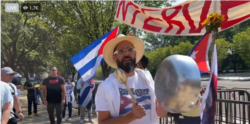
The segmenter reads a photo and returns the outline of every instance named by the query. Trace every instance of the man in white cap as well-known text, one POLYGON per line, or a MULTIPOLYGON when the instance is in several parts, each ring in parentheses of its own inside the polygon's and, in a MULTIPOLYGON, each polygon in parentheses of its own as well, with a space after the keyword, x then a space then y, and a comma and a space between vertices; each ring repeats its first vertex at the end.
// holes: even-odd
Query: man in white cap
POLYGON ((95 97, 96 109, 98 113, 98 123, 101 124, 159 124, 159 117, 165 117, 167 113, 163 108, 159 106, 155 95, 154 82, 145 72, 144 70, 139 69, 135 69, 137 64, 140 60, 144 53, 144 45, 142 40, 138 38, 133 36, 129 36, 119 35, 118 37, 110 41, 105 45, 103 53, 104 58, 106 63, 110 66, 115 69, 119 68, 123 70, 128 78, 127 83, 135 98, 137 102, 133 102, 124 84, 121 84, 116 78, 115 73, 110 74, 108 78, 103 82, 99 86, 95 97))
POLYGON ((19 121, 14 115, 16 114, 12 111, 13 109, 13 105, 16 110, 18 114, 18 116, 20 119, 20 121, 22 121, 24 117, 22 113, 21 108, 17 95, 17 90, 15 85, 11 83, 12 80, 14 75, 17 73, 15 72, 9 67, 5 67, 1 69, 1 81, 2 81, 8 84, 9 85, 9 89, 12 93, 13 97, 13 101, 11 102, 11 106, 10 106, 12 113, 10 114, 10 118, 8 124, 17 124, 17 121, 19 121), (14 100, 14 104, 13 102, 14 100))

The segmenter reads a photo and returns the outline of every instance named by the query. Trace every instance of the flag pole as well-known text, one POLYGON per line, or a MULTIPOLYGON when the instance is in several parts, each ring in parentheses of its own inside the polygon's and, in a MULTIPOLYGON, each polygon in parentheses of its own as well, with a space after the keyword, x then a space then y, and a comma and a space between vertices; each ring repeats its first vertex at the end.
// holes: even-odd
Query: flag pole
POLYGON ((211 57, 210 70, 210 76, 212 74, 211 71, 212 71, 212 67, 213 63, 212 64, 213 60, 214 48, 216 37, 216 32, 214 31, 212 31, 212 39, 211 48, 212 46, 211 51, 212 49, 211 57))

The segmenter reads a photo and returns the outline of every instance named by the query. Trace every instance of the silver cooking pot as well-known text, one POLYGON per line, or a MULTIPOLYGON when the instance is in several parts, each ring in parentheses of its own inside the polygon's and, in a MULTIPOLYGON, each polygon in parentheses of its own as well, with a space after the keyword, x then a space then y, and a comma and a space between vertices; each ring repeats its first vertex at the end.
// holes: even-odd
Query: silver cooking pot
POLYGON ((196 63, 191 57, 182 55, 172 55, 164 59, 158 68, 155 77, 155 90, 156 96, 160 105, 166 110, 169 112, 174 113, 184 113, 188 112, 194 108, 196 103, 200 98, 201 84, 201 77, 200 72, 196 63))

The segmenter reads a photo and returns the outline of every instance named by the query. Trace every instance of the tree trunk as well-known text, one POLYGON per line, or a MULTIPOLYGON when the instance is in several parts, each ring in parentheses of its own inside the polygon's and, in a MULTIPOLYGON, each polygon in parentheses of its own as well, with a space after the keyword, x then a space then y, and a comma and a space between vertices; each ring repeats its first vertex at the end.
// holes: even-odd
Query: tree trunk
POLYGON ((104 80, 105 79, 109 76, 111 69, 112 68, 108 66, 106 62, 105 62, 101 63, 101 64, 103 76, 104 80))
POLYGON ((234 59, 233 61, 234 73, 237 73, 236 65, 236 61, 234 59))

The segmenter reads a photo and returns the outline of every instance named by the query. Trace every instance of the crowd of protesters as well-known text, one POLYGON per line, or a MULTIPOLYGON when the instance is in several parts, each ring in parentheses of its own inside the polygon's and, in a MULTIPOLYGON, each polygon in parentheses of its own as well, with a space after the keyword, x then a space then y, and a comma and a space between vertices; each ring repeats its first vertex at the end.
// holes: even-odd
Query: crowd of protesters
MULTIPOLYGON (((72 80, 72 76, 68 76, 66 79, 57 73, 57 68, 53 66, 50 69, 50 74, 47 78, 42 81, 36 78, 32 80, 28 80, 22 84, 21 81, 22 76, 18 73, 14 71, 9 67, 3 67, 1 70, 1 79, 0 86, 1 98, 0 96, 1 104, 1 109, 0 116, 1 124, 16 124, 24 119, 24 115, 27 113, 23 113, 20 101, 19 100, 21 92, 21 89, 27 90, 27 97, 28 109, 27 118, 31 118, 34 116, 39 116, 38 105, 42 103, 42 104, 46 106, 48 114, 49 119, 51 124, 61 124, 61 122, 65 120, 66 115, 65 114, 68 108, 68 121, 72 120, 72 107, 78 107, 77 101, 75 99, 75 95, 74 93, 76 85, 72 80), (55 119, 55 114, 56 116, 56 122, 55 119)), ((93 123, 91 113, 92 115, 92 110, 87 110, 89 115, 88 116, 88 121, 84 121, 84 114, 86 110, 85 108, 81 107, 80 123, 88 122, 93 123)), ((80 79, 78 81, 80 87, 78 87, 79 90, 85 86, 86 84, 90 84, 94 83, 94 80, 86 83, 80 79)), ((92 86, 92 91, 94 88, 92 86)))

